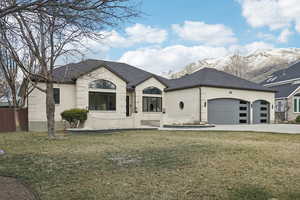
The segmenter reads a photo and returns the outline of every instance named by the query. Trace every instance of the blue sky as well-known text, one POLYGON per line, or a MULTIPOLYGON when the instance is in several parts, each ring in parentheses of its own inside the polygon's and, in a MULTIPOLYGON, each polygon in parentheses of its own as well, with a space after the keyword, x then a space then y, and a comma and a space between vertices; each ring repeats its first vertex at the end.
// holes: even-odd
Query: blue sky
POLYGON ((114 30, 108 30, 103 32, 106 37, 101 43, 92 41, 87 41, 87 45, 91 47, 92 51, 86 53, 85 58, 105 59, 125 62, 152 72, 159 73, 165 73, 169 71, 178 71, 188 64, 206 58, 216 58, 226 56, 238 51, 244 54, 248 54, 257 50, 275 48, 298 47, 300 44, 299 36, 300 30, 300 9, 299 0, 190 0, 186 1, 180 0, 142 0, 141 11, 145 13, 141 18, 133 19, 131 23, 125 24, 119 28, 114 30))

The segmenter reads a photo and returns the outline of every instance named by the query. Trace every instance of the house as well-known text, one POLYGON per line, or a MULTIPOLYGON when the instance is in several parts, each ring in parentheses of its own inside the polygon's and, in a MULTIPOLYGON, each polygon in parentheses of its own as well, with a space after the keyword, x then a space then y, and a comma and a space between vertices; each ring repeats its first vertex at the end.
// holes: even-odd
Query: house
POLYGON ((268 88, 277 90, 275 104, 275 110, 279 121, 280 120, 286 120, 290 121, 295 120, 298 115, 300 115, 300 62, 298 62, 288 67, 288 68, 277 71, 272 74, 264 81, 261 84, 268 88))
MULTIPOLYGON (((156 125, 207 122, 213 124, 239 124, 262 123, 272 123, 274 118, 275 91, 257 84, 211 68, 204 68, 190 75, 177 79, 167 79, 124 63, 96 60, 87 60, 78 63, 65 65, 54 70, 55 83, 54 88, 54 97, 56 105, 55 119, 57 128, 62 129, 60 113, 67 109, 76 108, 89 109, 88 118, 85 124, 85 128, 96 129, 135 128, 140 128, 144 125, 156 125)), ((45 94, 36 89, 28 96, 29 129, 33 131, 46 130, 45 94)), ((39 87, 45 87, 45 83, 39 82, 39 87)))

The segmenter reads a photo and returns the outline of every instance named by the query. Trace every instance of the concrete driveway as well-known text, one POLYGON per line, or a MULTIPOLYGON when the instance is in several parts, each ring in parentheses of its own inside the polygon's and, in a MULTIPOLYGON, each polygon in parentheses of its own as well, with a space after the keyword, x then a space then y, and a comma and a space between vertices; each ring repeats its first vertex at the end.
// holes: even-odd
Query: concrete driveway
POLYGON ((245 131, 264 132, 282 133, 295 134, 300 134, 300 125, 290 124, 256 124, 254 125, 216 125, 215 127, 207 128, 162 128, 159 130, 183 130, 202 131, 245 131))

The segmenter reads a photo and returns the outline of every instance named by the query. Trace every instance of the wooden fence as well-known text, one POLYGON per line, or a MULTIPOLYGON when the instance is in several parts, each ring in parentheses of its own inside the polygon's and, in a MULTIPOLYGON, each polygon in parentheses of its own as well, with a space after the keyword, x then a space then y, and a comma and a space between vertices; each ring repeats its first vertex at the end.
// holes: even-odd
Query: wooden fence
MULTIPOLYGON (((15 113, 13 108, 0 108, 0 132, 12 132, 16 131, 16 124, 15 117, 15 113)), ((28 131, 28 109, 26 108, 24 109, 18 109, 16 113, 18 116, 21 131, 28 131)))

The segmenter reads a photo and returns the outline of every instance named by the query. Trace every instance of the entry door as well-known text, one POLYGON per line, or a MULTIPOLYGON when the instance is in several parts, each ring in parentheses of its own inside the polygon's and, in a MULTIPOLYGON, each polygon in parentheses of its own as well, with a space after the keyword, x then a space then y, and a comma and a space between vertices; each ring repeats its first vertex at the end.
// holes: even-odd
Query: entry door
POLYGON ((126 96, 126 116, 129 116, 130 115, 129 106, 130 108, 129 96, 126 96))

